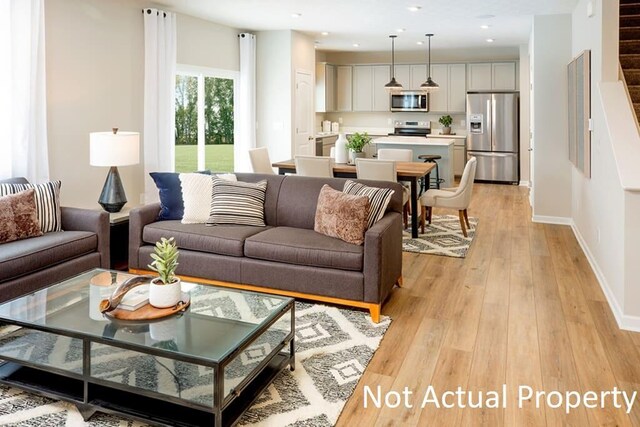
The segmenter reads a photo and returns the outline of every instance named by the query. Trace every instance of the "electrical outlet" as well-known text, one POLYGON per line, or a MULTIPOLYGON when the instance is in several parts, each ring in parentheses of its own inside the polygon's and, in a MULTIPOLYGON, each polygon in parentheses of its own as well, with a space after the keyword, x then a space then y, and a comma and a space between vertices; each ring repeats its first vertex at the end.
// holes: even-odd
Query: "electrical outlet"
POLYGON ((466 121, 467 120, 463 119, 461 120, 460 121, 460 126, 462 127, 466 127, 466 121))
POLYGON ((343 118, 341 117, 338 118, 338 123, 341 124, 343 124, 343 118))
POLYGON ((392 125, 393 122, 391 118, 388 118, 387 120, 387 124, 390 125, 392 125))

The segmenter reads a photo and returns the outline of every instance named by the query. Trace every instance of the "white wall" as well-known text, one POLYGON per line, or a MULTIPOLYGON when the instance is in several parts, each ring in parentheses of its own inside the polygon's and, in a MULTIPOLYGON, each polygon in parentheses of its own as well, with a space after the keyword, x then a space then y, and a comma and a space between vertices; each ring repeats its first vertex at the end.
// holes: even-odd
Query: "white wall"
POLYGON ((530 176, 529 172, 530 166, 529 140, 530 128, 530 71, 529 48, 527 43, 519 46, 519 77, 520 99, 520 180, 523 184, 529 182, 530 176))
MULTIPOLYGON (((591 178, 586 177, 572 165, 572 214, 575 231, 593 267, 616 318, 621 327, 640 331, 640 290, 637 284, 640 276, 640 264, 637 259, 640 252, 640 232, 637 219, 640 211, 640 194, 622 190, 614 149, 614 143, 630 144, 632 140, 614 141, 608 128, 607 116, 623 116, 626 111, 631 121, 630 106, 623 95, 621 102, 604 104, 601 87, 603 83, 617 81, 617 53, 612 61, 611 52, 617 52, 617 2, 607 3, 608 9, 603 9, 603 0, 593 1, 595 13, 591 18, 586 13, 588 0, 580 0, 572 15, 572 55, 576 56, 584 50, 591 49, 591 104, 593 125, 591 155, 592 159, 591 178)), ((637 144, 639 140, 636 134, 632 142, 637 144)))
POLYGON ((536 113, 531 126, 535 129, 533 142, 534 148, 534 177, 533 210, 534 220, 543 221, 570 221, 571 211, 571 170, 568 158, 568 143, 567 80, 566 65, 571 61, 571 15, 542 15, 533 17, 533 55, 535 59, 533 67, 533 107, 536 113))
MULTIPOLYGON (((141 1, 115 0, 107 2, 99 0, 74 1, 70 0, 47 0, 45 4, 48 138, 51 178, 62 180, 61 198, 63 205, 100 208, 96 203, 109 168, 89 166, 89 133, 93 131, 109 131, 113 126, 128 131, 143 131, 143 76, 144 70, 142 9, 146 3, 141 1)), ((139 165, 119 168, 128 200, 136 205, 143 190, 142 169, 139 165)))
MULTIPOLYGON (((45 6, 48 134, 51 178, 63 180, 61 196, 63 205, 98 208, 97 200, 107 174, 107 168, 89 166, 89 133, 93 131, 105 131, 115 127, 125 130, 143 132, 144 37, 142 11, 150 3, 140 0, 46 0, 45 6)), ((194 18, 178 15, 177 31, 178 47, 177 55, 179 63, 237 70, 239 61, 237 30, 194 18)), ((143 169, 141 164, 119 168, 130 205, 138 205, 143 189, 143 169)))
POLYGON ((256 76, 257 86, 256 90, 257 108, 257 147, 267 147, 272 161, 291 159, 292 147, 291 129, 292 125, 292 88, 291 84, 292 76, 291 56, 292 31, 288 30, 280 31, 262 31, 256 33, 256 76))

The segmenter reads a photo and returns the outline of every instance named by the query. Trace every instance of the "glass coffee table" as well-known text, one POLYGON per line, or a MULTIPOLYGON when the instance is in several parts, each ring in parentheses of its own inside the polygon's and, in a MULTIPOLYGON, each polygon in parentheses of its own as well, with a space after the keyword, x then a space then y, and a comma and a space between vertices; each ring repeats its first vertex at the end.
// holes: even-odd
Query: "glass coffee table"
POLYGON ((123 321, 110 319, 99 312, 98 307, 101 300, 109 296, 124 273, 96 269, 0 305, 0 382, 29 391, 75 403, 86 421, 97 411, 122 415, 152 424, 178 426, 232 426, 282 369, 294 366, 294 301, 290 298, 183 282, 183 291, 190 294, 191 304, 185 311, 159 321, 123 321), (92 278, 106 272, 115 284, 92 284, 92 278))

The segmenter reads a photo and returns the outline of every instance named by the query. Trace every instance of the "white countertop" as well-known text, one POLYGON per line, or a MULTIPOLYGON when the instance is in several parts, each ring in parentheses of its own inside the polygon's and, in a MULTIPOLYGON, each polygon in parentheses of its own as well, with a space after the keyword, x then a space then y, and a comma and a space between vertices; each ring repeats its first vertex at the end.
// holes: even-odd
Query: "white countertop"
POLYGON ((418 145, 441 146, 449 146, 455 143, 454 139, 435 138, 429 137, 428 138, 411 136, 389 136, 373 139, 372 143, 394 144, 397 145, 418 145))
POLYGON ((462 135, 458 134, 454 135, 450 135, 438 134, 437 131, 435 133, 432 129, 432 134, 429 135, 430 138, 443 138, 462 139, 466 139, 467 137, 466 135, 462 135))
POLYGON ((337 132, 318 132, 315 134, 315 138, 325 138, 337 136, 340 134, 337 132))

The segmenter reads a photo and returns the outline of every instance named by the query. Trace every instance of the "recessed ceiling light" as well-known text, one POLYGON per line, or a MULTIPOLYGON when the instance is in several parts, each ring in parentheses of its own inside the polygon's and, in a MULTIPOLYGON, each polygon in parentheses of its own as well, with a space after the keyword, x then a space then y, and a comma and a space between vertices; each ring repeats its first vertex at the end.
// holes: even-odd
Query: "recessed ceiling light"
POLYGON ((325 36, 329 35, 329 32, 323 31, 325 32, 321 32, 322 37, 323 36, 325 36))
POLYGON ((421 6, 420 6, 414 5, 416 6, 411 6, 407 7, 408 10, 412 12, 416 12, 420 10, 421 8, 421 6))
POLYGON ((486 29, 490 28, 490 25, 484 24, 485 25, 481 25, 480 28, 482 29, 486 29))
POLYGON ((422 45, 425 43, 422 41, 417 41, 417 45, 422 45))
POLYGON ((357 43, 355 43, 351 46, 355 47, 359 47, 360 45, 357 43))
POLYGON ((399 33, 405 32, 407 30, 403 28, 402 28, 395 30, 399 33))
POLYGON ((293 18, 297 18, 301 17, 301 14, 299 13, 292 13, 291 16, 293 18))
POLYGON ((492 43, 495 41, 495 40, 491 38, 489 38, 485 40, 487 41, 485 42, 492 43))

